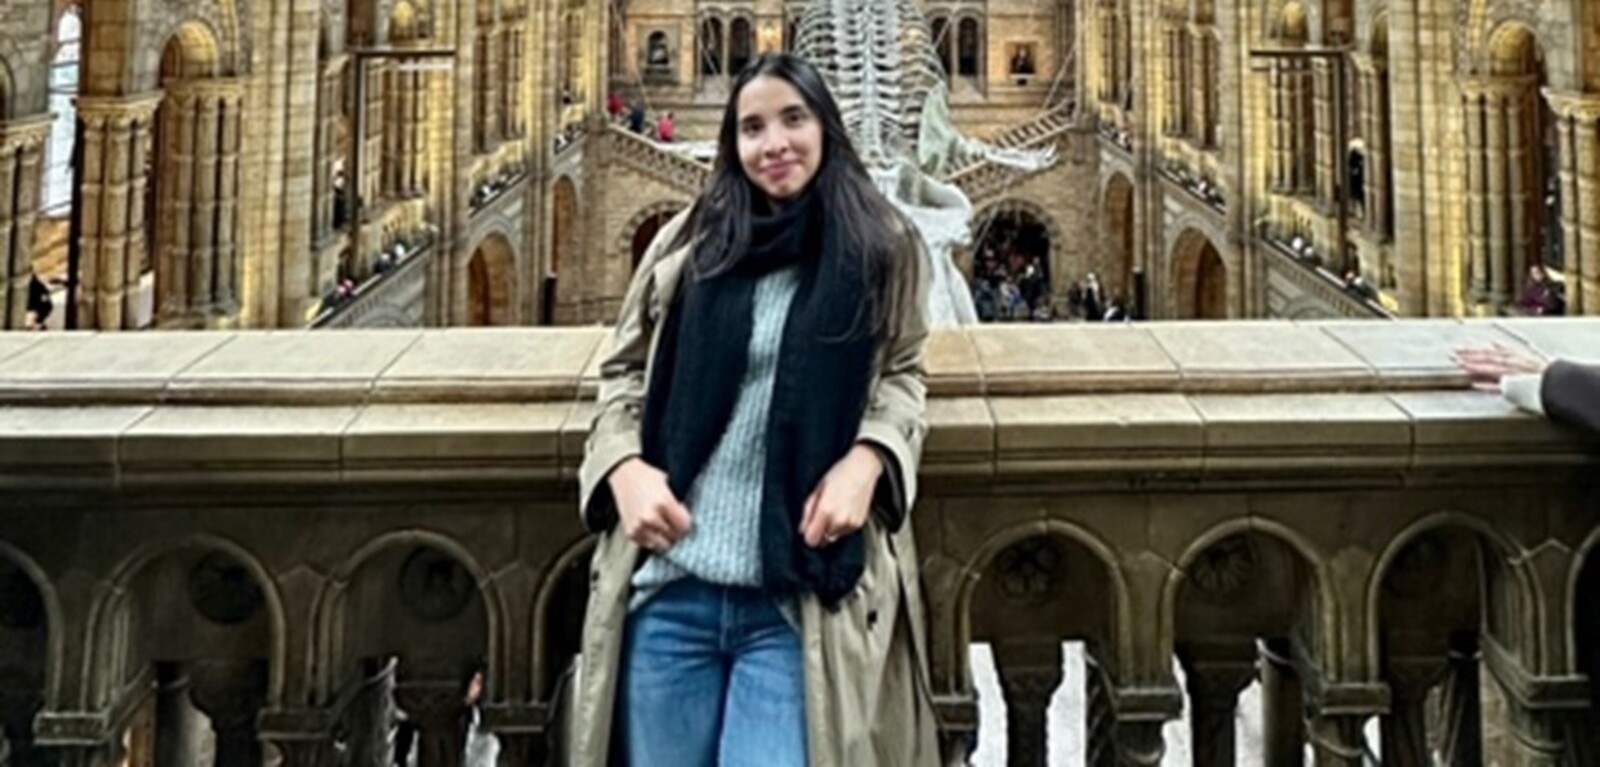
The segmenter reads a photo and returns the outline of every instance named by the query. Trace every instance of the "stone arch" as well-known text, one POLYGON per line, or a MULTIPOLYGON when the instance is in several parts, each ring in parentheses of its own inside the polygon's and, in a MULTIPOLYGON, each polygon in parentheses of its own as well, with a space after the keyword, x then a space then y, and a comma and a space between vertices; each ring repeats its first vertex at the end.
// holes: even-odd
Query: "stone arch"
POLYGON ((646 249, 655 236, 663 226, 686 207, 687 203, 671 200, 664 200, 653 203, 639 210, 629 219, 620 232, 615 252, 628 259, 630 276, 641 260, 646 249))
POLYGON ((399 556, 402 549, 418 550, 429 549, 442 553, 465 571, 477 590, 473 593, 482 609, 484 649, 489 689, 497 688, 508 667, 504 658, 502 636, 506 624, 504 598, 490 573, 462 543, 445 534, 419 529, 391 531, 366 542, 335 568, 315 600, 313 610, 313 665, 312 694, 319 703, 332 700, 344 678, 360 660, 351 656, 352 648, 346 646, 345 620, 349 617, 349 599, 352 586, 368 565, 388 554, 399 556))
POLYGON ((1317 31, 1321 28, 1318 3, 1307 3, 1300 0, 1285 0, 1279 3, 1264 17, 1269 25, 1266 36, 1291 44, 1303 44, 1315 39, 1317 31))
POLYGON ((46 591, 47 581, 42 580, 36 566, 21 557, 15 559, 0 552, 0 743, 8 744, 12 763, 33 764, 36 757, 33 741, 33 724, 39 712, 50 708, 49 679, 60 658, 52 656, 51 640, 61 633, 59 620, 51 616, 46 591))
POLYGON ((1169 257, 1172 276, 1168 292, 1177 317, 1181 319, 1226 319, 1229 315, 1228 269, 1211 237, 1193 227, 1184 229, 1173 245, 1169 257))
POLYGON ((964 650, 972 642, 972 612, 977 586, 1002 553, 1014 545, 1033 539, 1059 540, 1089 553, 1103 570, 1109 590, 1108 641, 1117 664, 1131 663, 1135 655, 1130 590, 1113 547, 1088 529, 1072 522, 1054 518, 1013 525, 993 532, 977 547, 955 575, 956 591, 950 618, 954 622, 951 647, 954 657, 946 659, 944 665, 934 659, 933 666, 951 668, 956 680, 970 679, 969 660, 964 650))
POLYGON ((1257 535, 1281 545, 1312 580, 1308 591, 1314 601, 1312 614, 1319 659, 1326 664, 1335 663, 1340 656, 1338 644, 1340 620, 1339 604, 1332 574, 1328 570, 1327 557, 1310 539, 1294 529, 1275 521, 1259 517, 1243 517, 1226 521, 1207 530, 1193 541, 1178 559, 1162 589, 1159 634, 1162 653, 1170 656, 1178 635, 1178 598, 1184 585, 1191 580, 1190 571, 1204 554, 1214 546, 1236 536, 1257 535))
MULTIPOLYGON (((1536 578, 1528 571, 1519 548, 1494 526, 1478 516, 1461 512, 1445 511, 1432 514, 1412 523, 1395 535, 1374 564, 1367 583, 1364 608, 1367 630, 1366 660, 1370 663, 1378 663, 1382 657, 1381 636, 1381 609, 1383 584, 1395 561, 1408 545, 1428 533, 1454 528, 1473 535, 1497 555, 1496 564, 1511 576, 1512 595, 1520 602, 1514 606, 1527 615, 1544 614, 1547 607, 1536 578)), ((1517 626, 1517 630, 1538 630, 1530 619, 1525 626, 1517 626)), ((1522 643, 1513 638, 1512 646, 1536 647, 1538 643, 1522 643)), ((1367 672, 1375 678, 1378 668, 1369 668, 1367 672)), ((1492 624, 1493 616, 1485 616, 1486 622, 1492 624)), ((1480 599, 1488 595, 1480 593, 1480 599)))
MULTIPOLYGON (((597 539, 593 536, 585 536, 565 549, 545 572, 538 587, 533 612, 532 641, 533 696, 537 699, 547 699, 562 671, 556 664, 564 654, 561 647, 556 647, 552 622, 554 618, 552 611, 564 592, 574 586, 573 577, 577 578, 576 585, 580 598, 588 593, 588 564, 597 547, 597 539)), ((574 621, 581 634, 581 613, 574 621)), ((564 616, 571 620, 575 616, 564 616)))
POLYGON ((515 298, 517 291, 515 272, 516 255, 508 239, 502 232, 497 231, 485 236, 473 250, 468 263, 468 289, 467 322, 473 326, 502 326, 515 324, 516 318, 515 298))
MULTIPOLYGON (((1600 650, 1600 609, 1579 601, 1580 592, 1600 595, 1600 527, 1593 529, 1576 551, 1567 581, 1567 589, 1562 606, 1572 623, 1573 629, 1568 636, 1567 656, 1572 670, 1590 677, 1593 700, 1600 704, 1600 650)), ((1600 711, 1599 704, 1594 709, 1600 711)))
POLYGON ((170 79, 200 79, 214 77, 221 75, 222 53, 215 30, 205 21, 198 19, 190 19, 178 23, 165 38, 166 42, 162 45, 158 82, 170 79))
POLYGON ((1121 172, 1113 172, 1103 185, 1101 219, 1105 224, 1106 262, 1115 265, 1115 272, 1108 270, 1108 274, 1114 275, 1118 283, 1110 286, 1113 292, 1121 292, 1131 297, 1135 286, 1133 277, 1139 265, 1136 252, 1135 187, 1130 178, 1121 172))
POLYGON ((139 547, 110 570, 106 578, 107 587, 89 610, 85 657, 89 659, 93 671, 86 681, 85 701, 91 708, 105 706, 118 680, 115 674, 127 671, 122 666, 122 648, 116 646, 121 611, 129 606, 137 580, 162 560, 189 552, 212 552, 221 554, 247 571, 260 593, 268 630, 266 706, 274 706, 281 702, 288 672, 287 663, 288 652, 287 615, 277 582, 269 571, 251 552, 232 540, 212 534, 196 533, 179 539, 151 542, 139 547))
POLYGON ((45 646, 43 692, 45 709, 59 708, 62 701, 61 678, 64 659, 64 621, 60 598, 55 586, 43 568, 31 557, 20 549, 0 539, 0 565, 9 564, 26 576, 38 593, 45 623, 45 646))
POLYGON ((1064 278, 1066 273, 1061 262, 1064 250, 1063 245, 1067 240, 1058 219, 1035 201, 1019 197, 1004 197, 985 206, 973 216, 974 241, 981 247, 984 236, 993 221, 1002 216, 1012 215, 1030 218, 1044 229, 1048 249, 1044 256, 1044 262, 1047 266, 1047 273, 1053 281, 1058 274, 1064 278))

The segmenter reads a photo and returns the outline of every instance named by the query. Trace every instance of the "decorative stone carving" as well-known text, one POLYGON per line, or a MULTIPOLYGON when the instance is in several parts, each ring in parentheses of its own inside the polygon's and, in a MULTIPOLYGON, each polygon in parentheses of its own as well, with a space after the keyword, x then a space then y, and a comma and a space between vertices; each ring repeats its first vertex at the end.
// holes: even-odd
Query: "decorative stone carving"
POLYGON ((214 551, 196 562, 188 574, 187 587, 189 597, 196 610, 208 620, 221 625, 237 625, 248 620, 259 612, 263 603, 262 592, 252 573, 226 554, 214 551))
POLYGON ((403 604, 417 617, 430 622, 444 621, 459 615, 467 606, 476 588, 470 575, 454 558, 435 548, 424 546, 413 551, 401 566, 398 585, 403 604))
POLYGON ((1208 547, 1188 568, 1189 581, 1194 584, 1199 595, 1212 602, 1230 602, 1237 598, 1255 581, 1259 566, 1259 553, 1253 540, 1247 535, 1234 535, 1223 539, 1208 547))
POLYGON ((1002 592, 1013 602, 1025 605, 1042 605, 1056 589, 1058 577, 1063 567, 1064 552, 1055 540, 1045 537, 1038 537, 1022 541, 1012 545, 999 554, 995 563, 995 569, 1002 592))

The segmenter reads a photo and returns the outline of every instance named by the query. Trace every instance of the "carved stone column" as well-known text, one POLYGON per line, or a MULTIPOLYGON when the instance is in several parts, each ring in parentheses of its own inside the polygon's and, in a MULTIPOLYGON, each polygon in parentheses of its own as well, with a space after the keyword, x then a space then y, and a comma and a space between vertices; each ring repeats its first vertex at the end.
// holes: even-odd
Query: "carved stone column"
POLYGON ((1503 88, 1496 85, 1485 94, 1485 161, 1487 176, 1485 203, 1489 221, 1488 236, 1489 259, 1488 298, 1491 306, 1497 308, 1506 305, 1511 297, 1511 284, 1508 278, 1510 265, 1509 220, 1511 212, 1508 203, 1509 170, 1507 160, 1507 99, 1503 88))
POLYGON ((159 317, 165 325, 187 327, 214 325, 217 318, 237 311, 237 271, 238 169, 242 83, 236 80, 209 79, 173 84, 162 107, 162 130, 160 227, 161 258, 157 272, 159 317))
POLYGON ((80 328, 102 330, 132 329, 138 324, 137 308, 133 302, 148 258, 144 216, 147 179, 145 167, 151 147, 152 121, 161 97, 160 92, 125 98, 84 96, 75 101, 84 134, 80 188, 82 202, 79 210, 80 284, 78 294, 80 328))
POLYGON ((1482 304, 1489 303, 1490 277, 1492 270, 1489 254, 1489 228, 1488 177, 1486 143, 1486 124, 1488 120, 1488 108, 1486 90, 1481 81, 1471 81, 1463 84, 1464 118, 1466 138, 1465 154, 1467 177, 1468 264, 1469 286, 1468 304, 1482 304))
POLYGON ((0 330, 23 328, 26 324, 26 305, 32 269, 35 222, 38 210, 43 167, 43 148, 50 135, 52 121, 48 114, 7 122, 0 122, 0 330))
POLYGON ((192 680, 191 697, 196 707, 210 718, 216 737, 215 767, 258 767, 262 762, 262 749, 257 730, 257 718, 266 699, 267 669, 263 661, 197 661, 188 666, 192 680))
POLYGON ((1264 750, 1266 763, 1275 767, 1298 767, 1303 763, 1304 745, 1306 741, 1303 690, 1292 661, 1290 642, 1280 639, 1270 639, 1260 645, 1262 658, 1261 669, 1264 750))
POLYGON ((1235 722, 1238 696, 1255 677, 1254 648, 1246 646, 1243 652, 1219 653, 1209 651, 1179 650, 1185 671, 1190 703, 1190 724, 1193 764, 1197 767, 1230 767, 1236 763, 1235 722))
POLYGON ((239 288, 240 258, 240 181, 239 177, 242 131, 242 111, 243 89, 240 85, 220 88, 216 94, 219 113, 216 201, 214 293, 211 305, 218 316, 227 317, 235 316, 240 308, 239 288))
POLYGON ((156 691, 156 764, 161 765, 198 765, 201 730, 206 724, 190 700, 191 679, 178 664, 158 664, 158 675, 156 691))
POLYGON ((1542 152, 1542 137, 1532 135, 1533 129, 1528 120, 1532 108, 1537 106, 1531 99, 1533 84, 1528 82, 1505 94, 1505 161, 1507 169, 1505 208, 1508 220, 1508 258, 1506 264, 1506 303, 1514 302, 1526 273, 1530 255, 1535 257, 1541 220, 1537 203, 1542 196, 1541 190, 1536 189, 1529 146, 1535 154, 1542 152))
POLYGON ((1398 767, 1429 767, 1432 763, 1427 735, 1426 716, 1426 705, 1429 693, 1445 675, 1446 663, 1443 658, 1391 658, 1388 663, 1387 676, 1391 696, 1390 711, 1381 727, 1383 764, 1398 767))
POLYGON ((1600 96, 1546 91, 1544 96, 1556 117, 1560 140, 1559 170, 1560 174, 1565 267, 1568 275, 1568 309, 1571 314, 1600 314, 1600 96))
POLYGON ((1060 642, 1026 643, 996 642, 993 649, 1001 687, 1007 706, 1007 724, 1008 764, 1024 767, 1042 767, 1047 764, 1048 706, 1063 677, 1062 653, 1060 642))
POLYGON ((459 683, 445 681, 435 682, 410 681, 398 683, 395 692, 395 701, 419 727, 420 735, 416 747, 418 751, 417 767, 461 767, 465 744, 467 707, 459 683))
POLYGON ((1336 77, 1332 68, 1336 65, 1320 59, 1314 63, 1313 97, 1314 103, 1314 152, 1315 164, 1314 185, 1317 201, 1330 206, 1337 197, 1342 150, 1337 144, 1338 127, 1335 123, 1335 100, 1344 98, 1344 94, 1335 92, 1336 77))
POLYGON ((1194 144, 1204 150, 1215 146, 1215 139, 1211 127, 1215 121, 1211 111, 1215 106, 1209 97, 1214 79, 1217 77, 1212 25, 1206 24, 1191 24, 1189 31, 1191 43, 1190 48, 1191 66, 1191 127, 1190 136, 1194 144))
MULTIPOLYGON (((366 68, 366 91, 364 135, 357 139, 365 142, 360 179, 347 179, 348 184, 358 184, 363 203, 363 215, 367 216, 376 211, 382 193, 381 176, 386 159, 384 155, 384 114, 386 73, 391 69, 390 62, 380 59, 367 61, 366 68)), ((363 252, 358 243, 353 245, 356 249, 358 262, 366 259, 368 254, 363 252)))

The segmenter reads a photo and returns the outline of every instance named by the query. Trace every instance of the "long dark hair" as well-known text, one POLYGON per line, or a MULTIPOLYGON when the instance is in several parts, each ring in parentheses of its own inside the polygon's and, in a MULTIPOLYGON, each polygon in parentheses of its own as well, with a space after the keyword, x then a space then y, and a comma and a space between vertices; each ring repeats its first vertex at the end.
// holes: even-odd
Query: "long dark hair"
POLYGON ((752 217, 766 206, 763 194, 746 175, 738 153, 738 102, 743 89, 758 76, 776 77, 794 87, 822 127, 823 147, 818 167, 803 194, 816 194, 831 241, 827 246, 840 247, 849 258, 859 259, 868 305, 857 309, 857 327, 866 319, 866 329, 880 339, 887 337, 895 309, 917 288, 915 280, 893 280, 901 259, 919 260, 914 226, 880 193, 850 139, 837 103, 818 71, 805 59, 786 53, 769 53, 758 56, 740 72, 733 84, 720 127, 716 160, 707 184, 668 250, 694 243, 693 274, 696 279, 711 279, 735 267, 750 243, 752 217))

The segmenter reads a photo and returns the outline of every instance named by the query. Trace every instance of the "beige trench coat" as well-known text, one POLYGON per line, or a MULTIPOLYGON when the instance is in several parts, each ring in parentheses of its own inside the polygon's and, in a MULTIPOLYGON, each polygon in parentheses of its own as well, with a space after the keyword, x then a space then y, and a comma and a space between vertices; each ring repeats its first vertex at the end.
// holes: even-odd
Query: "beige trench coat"
MULTIPOLYGON (((835 613, 827 611, 812 597, 801 599, 800 612, 806 683, 809 764, 813 767, 860 767, 938 764, 937 726, 931 703, 917 555, 909 521, 891 534, 874 513, 867 529, 866 569, 856 590, 835 613)), ((591 589, 583 631, 582 656, 571 714, 568 763, 577 767, 607 767, 617 679, 632 574, 640 562, 641 550, 616 529, 614 501, 604 483, 612 468, 640 452, 640 422, 650 361, 655 351, 655 330, 670 305, 690 255, 690 248, 666 249, 687 216, 681 214, 664 227, 644 256, 625 298, 607 357, 602 362, 598 409, 592 423, 580 472, 580 515, 599 536, 592 562, 591 589)), ((873 503, 898 503, 901 520, 915 501, 918 463, 926 430, 923 349, 926 338, 927 285, 914 261, 921 255, 908 253, 899 278, 917 281, 913 299, 894 309, 896 329, 877 357, 860 437, 893 458, 873 503)))

